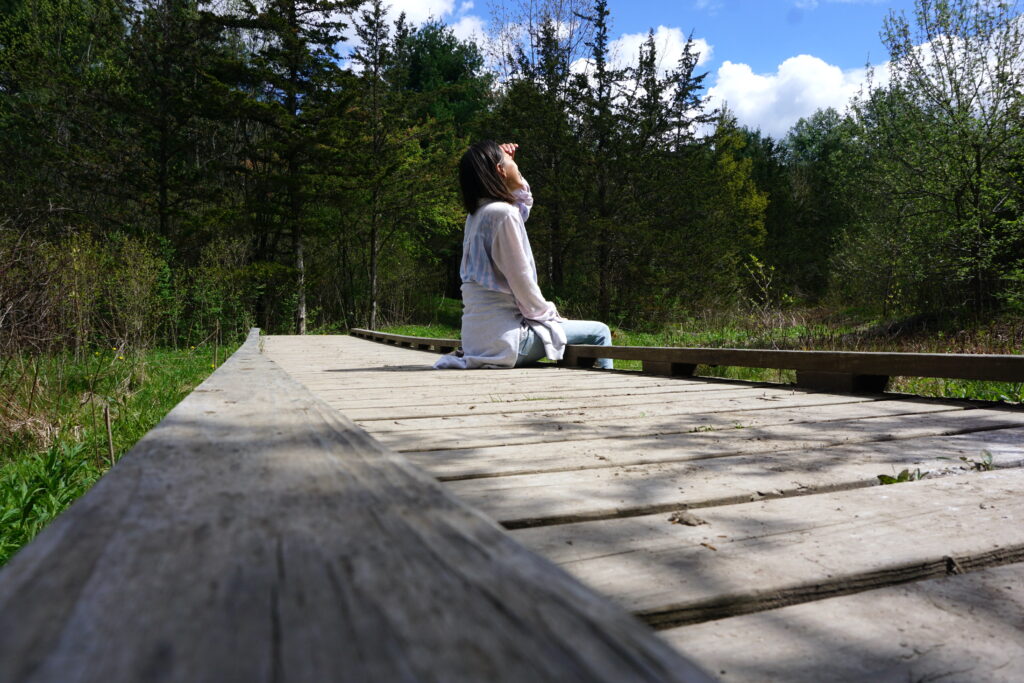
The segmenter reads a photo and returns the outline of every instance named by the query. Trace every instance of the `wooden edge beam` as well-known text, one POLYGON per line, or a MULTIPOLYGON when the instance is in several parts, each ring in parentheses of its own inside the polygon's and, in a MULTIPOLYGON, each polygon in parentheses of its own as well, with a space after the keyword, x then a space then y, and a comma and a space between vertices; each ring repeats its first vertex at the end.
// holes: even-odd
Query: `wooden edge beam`
POLYGON ((592 592, 555 565, 523 548, 495 523, 449 495, 438 482, 383 446, 311 393, 260 352, 255 329, 244 345, 134 446, 97 484, 0 570, 0 680, 6 681, 224 681, 332 680, 345 681, 432 680, 553 681, 705 681, 711 680, 627 612, 592 592))
POLYGON ((355 337, 392 345, 419 350, 429 351, 433 350, 440 353, 448 353, 461 345, 461 341, 457 339, 434 338, 392 334, 358 328, 351 328, 349 334, 355 337))

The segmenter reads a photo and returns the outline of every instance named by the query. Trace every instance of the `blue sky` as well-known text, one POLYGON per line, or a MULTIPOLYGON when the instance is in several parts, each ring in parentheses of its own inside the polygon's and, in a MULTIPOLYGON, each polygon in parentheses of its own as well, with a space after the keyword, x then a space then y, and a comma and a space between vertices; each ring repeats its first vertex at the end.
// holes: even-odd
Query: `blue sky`
POLYGON ((844 0, 618 0, 609 0, 616 33, 636 33, 662 25, 679 27, 707 40, 713 47, 712 59, 706 66, 714 70, 725 60, 748 64, 757 73, 773 72, 786 58, 808 53, 845 70, 863 67, 869 58, 875 63, 885 60, 886 52, 878 37, 884 18, 891 9, 912 11, 913 1, 844 0))
MULTIPOLYGON (((629 62, 649 29, 655 29, 657 42, 666 54, 666 67, 672 65, 690 31, 705 53, 700 69, 707 71, 708 94, 715 105, 726 103, 742 124, 781 137, 801 116, 808 116, 820 107, 831 106, 841 110, 864 81, 866 63, 883 68, 888 56, 878 36, 889 10, 913 12, 913 0, 609 0, 614 47, 622 63, 629 62)), ((415 23, 432 16, 450 23, 461 37, 481 36, 489 26, 492 8, 504 0, 390 0, 395 11, 404 10, 415 23)))

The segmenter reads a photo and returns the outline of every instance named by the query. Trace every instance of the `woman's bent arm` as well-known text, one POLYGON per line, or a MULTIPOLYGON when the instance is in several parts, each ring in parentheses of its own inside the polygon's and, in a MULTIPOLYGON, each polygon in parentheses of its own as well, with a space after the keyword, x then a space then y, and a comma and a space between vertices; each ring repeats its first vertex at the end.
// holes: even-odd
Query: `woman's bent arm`
POLYGON ((525 318, 541 321, 561 319, 554 304, 545 300, 534 278, 533 271, 526 254, 526 249, 521 237, 520 228, 513 215, 507 215, 496 228, 492 246, 492 257, 496 265, 505 277, 520 310, 525 318))
POLYGON ((528 219, 534 202, 530 187, 527 181, 523 177, 521 186, 512 193, 524 224, 528 219))

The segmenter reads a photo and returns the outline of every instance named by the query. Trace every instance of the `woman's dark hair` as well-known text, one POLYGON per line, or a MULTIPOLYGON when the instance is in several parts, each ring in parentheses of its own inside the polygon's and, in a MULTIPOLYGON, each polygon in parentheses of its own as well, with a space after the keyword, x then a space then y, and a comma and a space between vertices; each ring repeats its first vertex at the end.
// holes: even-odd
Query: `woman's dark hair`
POLYGON ((491 199, 514 204, 515 200, 495 167, 503 161, 503 153, 498 144, 491 140, 484 140, 472 145, 463 155, 459 164, 459 179, 463 204, 467 212, 471 214, 478 210, 481 199, 491 199))

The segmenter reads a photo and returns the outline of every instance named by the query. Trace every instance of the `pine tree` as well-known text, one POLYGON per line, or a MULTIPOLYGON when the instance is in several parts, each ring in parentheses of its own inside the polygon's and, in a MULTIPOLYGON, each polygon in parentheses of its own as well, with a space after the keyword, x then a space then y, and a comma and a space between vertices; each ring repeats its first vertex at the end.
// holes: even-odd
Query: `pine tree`
POLYGON ((598 281, 598 315, 605 320, 609 317, 611 310, 613 270, 618 245, 617 232, 615 184, 614 175, 619 169, 619 146, 621 117, 615 105, 615 99, 621 90, 624 72, 609 64, 609 13, 606 0, 595 0, 591 14, 585 18, 592 26, 592 39, 586 43, 590 50, 590 63, 593 68, 593 75, 581 80, 583 107, 582 125, 590 159, 589 185, 593 193, 584 200, 592 209, 593 232, 597 249, 596 269, 598 281))
MULTIPOLYGON (((263 195, 257 202, 264 203, 270 219, 263 229, 285 235, 289 242, 295 277, 295 329, 300 334, 305 334, 307 325, 305 249, 309 185, 313 174, 309 162, 328 133, 325 123, 329 116, 317 103, 341 84, 342 70, 337 45, 344 40, 345 19, 351 12, 355 0, 271 0, 261 5, 245 0, 237 14, 210 16, 225 28, 239 31, 253 39, 257 46, 250 54, 241 54, 234 67, 240 91, 247 95, 243 116, 264 128, 264 133, 251 150, 242 170, 262 165, 269 170, 263 195)), ((277 242, 277 235, 260 235, 263 248, 272 248, 277 242)))

